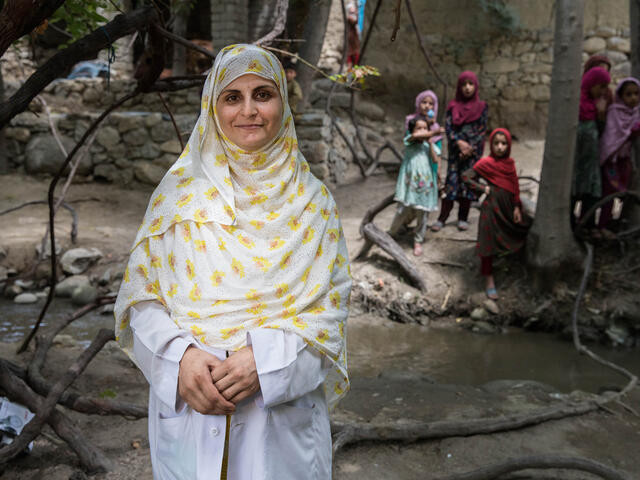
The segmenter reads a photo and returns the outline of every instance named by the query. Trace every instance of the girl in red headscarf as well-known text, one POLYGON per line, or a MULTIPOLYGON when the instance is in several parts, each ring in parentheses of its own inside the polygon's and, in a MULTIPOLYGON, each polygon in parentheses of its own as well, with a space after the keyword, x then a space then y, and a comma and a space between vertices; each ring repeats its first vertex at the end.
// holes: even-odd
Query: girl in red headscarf
POLYGON ((485 287, 487 296, 494 300, 498 298, 492 270, 492 261, 494 256, 519 251, 526 241, 526 234, 531 222, 522 212, 519 194, 519 185, 514 160, 510 157, 511 145, 511 136, 508 130, 498 127, 490 134, 490 156, 480 159, 474 166, 463 173, 463 182, 478 193, 483 193, 487 196, 481 206, 478 230, 477 250, 481 258, 481 273, 485 278, 486 283, 485 287), (482 177, 488 184, 478 182, 478 177, 482 177))
POLYGON ((460 73, 458 80, 455 99, 449 103, 446 113, 446 120, 445 127, 449 153, 445 189, 445 197, 442 201, 441 212, 438 219, 430 228, 435 232, 439 231, 444 225, 454 205, 455 200, 459 204, 457 229, 466 230, 470 227, 467 221, 471 203, 475 198, 474 194, 461 179, 461 174, 474 165, 483 153, 487 122, 488 108, 487 103, 478 99, 478 81, 476 75, 470 71, 460 73))

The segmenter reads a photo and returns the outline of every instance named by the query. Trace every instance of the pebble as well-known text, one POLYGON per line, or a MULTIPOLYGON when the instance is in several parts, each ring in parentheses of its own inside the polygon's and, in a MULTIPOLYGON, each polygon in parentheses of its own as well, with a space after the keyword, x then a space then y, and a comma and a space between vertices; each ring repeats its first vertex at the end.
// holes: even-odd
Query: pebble
POLYGON ((31 280, 27 280, 17 279, 14 284, 24 289, 29 289, 33 287, 35 283, 31 280))
POLYGON ((21 293, 14 297, 14 303, 19 304, 27 304, 36 303, 38 300, 38 298, 35 294, 31 293, 21 293))
POLYGON ((481 307, 477 307, 475 308, 474 308, 470 315, 472 320, 476 321, 480 321, 484 320, 489 317, 488 316, 488 311, 481 307))
POLYGON ((489 312, 495 315, 499 314, 500 310, 499 307, 495 301, 491 299, 486 299, 483 303, 484 308, 489 312))
POLYGON ((79 306, 83 306, 95 301, 98 296, 98 292, 96 288, 90 285, 82 285, 75 288, 71 296, 71 300, 73 304, 79 306))
POLYGON ((61 297, 70 297, 75 289, 80 286, 90 284, 89 278, 84 275, 74 275, 66 278, 60 282, 56 285, 55 290, 56 296, 61 297))
POLYGON ((4 290, 4 296, 9 299, 12 299, 19 295, 23 292, 22 288, 14 284, 8 287, 4 290))

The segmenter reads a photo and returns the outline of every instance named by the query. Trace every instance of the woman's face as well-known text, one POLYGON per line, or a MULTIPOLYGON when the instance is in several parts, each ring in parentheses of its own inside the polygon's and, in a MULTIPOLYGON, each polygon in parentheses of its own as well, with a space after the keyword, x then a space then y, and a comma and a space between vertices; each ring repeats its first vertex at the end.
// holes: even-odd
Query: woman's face
POLYGON ((255 151, 267 145, 278 133, 282 122, 283 106, 280 94, 274 82, 253 74, 246 74, 234 80, 219 95, 216 105, 218 120, 222 130, 229 140, 245 151, 255 151))
POLYGON ((465 98, 472 98, 475 92, 476 87, 474 83, 470 80, 465 80, 462 85, 461 88, 463 94, 465 98))
POLYGON ((508 143, 505 135, 501 133, 496 133, 493 137, 491 144, 491 149, 494 155, 500 158, 505 156, 508 149, 508 143))
POLYGON ((633 108, 640 103, 640 90, 637 84, 632 82, 629 82, 624 85, 622 89, 621 96, 623 103, 628 107, 633 108))
POLYGON ((420 114, 426 117, 428 111, 433 109, 434 107, 434 101, 432 97, 430 96, 426 96, 426 97, 422 99, 419 105, 420 109, 420 114))
POLYGON ((604 97, 608 88, 608 84, 604 83, 600 83, 602 84, 597 84, 592 87, 591 88, 589 92, 592 98, 596 99, 604 97))

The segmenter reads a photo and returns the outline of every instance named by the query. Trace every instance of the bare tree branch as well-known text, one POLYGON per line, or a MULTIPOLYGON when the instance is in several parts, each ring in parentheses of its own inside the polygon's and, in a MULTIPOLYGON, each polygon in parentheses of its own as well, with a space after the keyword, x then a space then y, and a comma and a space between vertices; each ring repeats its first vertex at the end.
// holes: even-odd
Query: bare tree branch
POLYGON ((270 32, 261 38, 255 41, 254 44, 261 46, 267 45, 273 42, 276 37, 281 34, 284 30, 286 22, 289 0, 277 0, 274 14, 275 18, 274 26, 271 32, 270 32))

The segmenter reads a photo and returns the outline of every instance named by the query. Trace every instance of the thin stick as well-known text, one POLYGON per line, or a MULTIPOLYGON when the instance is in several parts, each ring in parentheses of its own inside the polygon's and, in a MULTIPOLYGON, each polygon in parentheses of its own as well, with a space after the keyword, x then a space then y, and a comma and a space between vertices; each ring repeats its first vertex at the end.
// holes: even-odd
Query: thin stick
POLYGON ((395 13, 395 21, 393 31, 390 40, 392 42, 394 42, 396 38, 397 33, 400 27, 401 8, 402 0, 397 0, 396 2, 395 13))
POLYGON ((169 115, 173 124, 176 133, 182 150, 185 148, 180 131, 176 122, 175 118, 173 114, 161 93, 160 92, 156 92, 161 101, 169 115))
POLYGON ((156 29, 158 33, 172 41, 180 44, 186 47, 199 52, 208 57, 212 59, 217 58, 214 52, 207 50, 207 49, 187 40, 180 36, 168 31, 161 27, 156 25, 156 29))
POLYGON ((135 90, 119 99, 100 115, 86 131, 67 157, 65 161, 50 183, 48 194, 49 214, 50 243, 51 247, 51 266, 50 289, 45 303, 36 322, 23 342, 18 349, 16 353, 21 353, 25 351, 29 343, 37 331, 53 299, 55 288, 57 281, 57 256, 55 250, 55 234, 54 223, 55 219, 54 202, 54 194, 55 188, 64 171, 73 158, 73 157, 91 134, 109 114, 130 99, 138 95, 139 91, 135 90))

